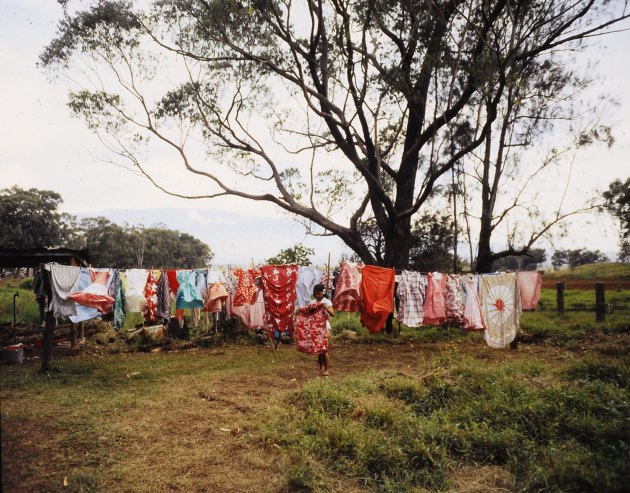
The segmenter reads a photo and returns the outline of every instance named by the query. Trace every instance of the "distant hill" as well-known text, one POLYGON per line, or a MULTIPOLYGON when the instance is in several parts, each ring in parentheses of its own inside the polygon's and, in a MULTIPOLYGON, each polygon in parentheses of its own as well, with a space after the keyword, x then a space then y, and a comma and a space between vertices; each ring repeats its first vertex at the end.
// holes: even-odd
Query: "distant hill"
POLYGON ((630 264, 616 263, 596 263, 579 266, 573 269, 565 268, 555 271, 551 269, 547 270, 544 274, 544 279, 564 279, 568 280, 575 279, 602 280, 626 280, 630 281, 630 264))

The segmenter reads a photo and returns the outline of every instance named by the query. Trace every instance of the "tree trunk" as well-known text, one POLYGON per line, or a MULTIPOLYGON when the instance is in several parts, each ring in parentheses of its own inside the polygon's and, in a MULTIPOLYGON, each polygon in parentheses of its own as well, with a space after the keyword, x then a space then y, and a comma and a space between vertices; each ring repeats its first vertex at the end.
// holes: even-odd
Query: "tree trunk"
POLYGON ((491 250, 490 242, 492 230, 491 229, 490 218, 482 216, 481 223, 481 227, 479 235, 477 259, 476 259, 474 271, 477 273, 488 273, 492 271, 492 264, 494 260, 493 254, 491 250))
POLYGON ((410 217, 400 221, 393 226, 393 232, 385 235, 385 253, 383 263, 383 267, 394 267, 398 269, 407 269, 409 260, 409 253, 411 245, 411 232, 410 217))

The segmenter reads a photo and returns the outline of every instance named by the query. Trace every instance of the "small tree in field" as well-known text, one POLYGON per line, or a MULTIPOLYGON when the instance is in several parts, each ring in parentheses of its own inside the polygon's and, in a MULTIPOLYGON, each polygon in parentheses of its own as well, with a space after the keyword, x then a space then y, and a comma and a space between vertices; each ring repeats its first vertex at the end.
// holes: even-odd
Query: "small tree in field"
POLYGON ((300 244, 296 244, 291 247, 281 250, 277 255, 266 260, 267 264, 273 265, 294 264, 305 266, 312 265, 309 256, 315 254, 315 250, 300 244))

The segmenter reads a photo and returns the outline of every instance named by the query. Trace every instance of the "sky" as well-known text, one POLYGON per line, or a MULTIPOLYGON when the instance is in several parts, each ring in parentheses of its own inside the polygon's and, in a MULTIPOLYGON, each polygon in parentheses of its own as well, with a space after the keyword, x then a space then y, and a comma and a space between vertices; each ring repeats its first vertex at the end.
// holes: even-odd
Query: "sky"
MULTIPOLYGON (((305 237, 304 228, 269 205, 233 199, 191 201, 168 196, 158 190, 143 177, 125 168, 102 161, 105 154, 102 144, 88 131, 83 122, 72 118, 66 105, 68 85, 64 80, 53 81, 36 66, 38 56, 54 36, 62 8, 53 0, 1 0, 0 5, 0 115, 0 188, 14 186, 54 190, 63 196, 63 211, 83 217, 103 215, 115 221, 149 225, 162 221, 169 227, 190 233, 208 243, 215 255, 215 264, 239 264, 258 263, 291 245, 301 243, 316 249, 315 263, 324 264, 330 252, 334 264, 345 248, 339 239, 305 237)), ((575 200, 595 189, 604 190, 613 179, 630 177, 630 57, 626 54, 630 41, 630 30, 610 35, 591 52, 600 78, 597 87, 614 96, 619 104, 608 116, 614 128, 615 145, 610 149, 599 146, 580 154, 574 165, 569 200, 575 200)), ((613 257, 617 247, 617 231, 612 219, 585 217, 572 222, 565 238, 555 245, 564 248, 586 247, 607 252, 613 257)), ((549 183, 550 191, 558 185, 553 181, 549 183)))

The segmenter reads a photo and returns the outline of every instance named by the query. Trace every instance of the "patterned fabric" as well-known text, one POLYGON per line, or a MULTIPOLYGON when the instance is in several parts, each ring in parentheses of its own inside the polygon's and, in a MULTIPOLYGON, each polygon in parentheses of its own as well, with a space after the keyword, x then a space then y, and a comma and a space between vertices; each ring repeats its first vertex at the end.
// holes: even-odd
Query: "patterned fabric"
POLYGON ((445 320, 444 322, 446 325, 459 327, 463 324, 464 306, 462 284, 461 276, 454 274, 446 274, 445 299, 445 320))
POLYGON ((197 285, 196 281, 197 275, 196 271, 184 270, 177 270, 177 280, 179 284, 176 299, 176 306, 178 309, 195 308, 203 308, 203 299, 197 285))
POLYGON ((541 283, 541 273, 534 271, 523 271, 517 273, 518 284, 520 297, 523 310, 535 310, 540 297, 541 283))
POLYGON ((272 336, 279 335, 283 332, 287 332, 291 333, 293 330, 293 315, 296 296, 295 287, 297 282, 298 272, 298 265, 290 264, 292 265, 267 266, 261 267, 261 276, 265 306, 265 311, 264 318, 267 332, 272 336))
POLYGON ((337 280, 333 304, 333 308, 336 310, 350 312, 359 312, 361 301, 361 294, 360 290, 361 280, 361 275, 357 266, 348 262, 342 261, 339 276, 337 280))
POLYGON ((204 299, 204 311, 215 312, 221 312, 223 302, 227 300, 229 294, 225 284, 221 282, 215 282, 208 287, 204 299))
POLYGON ((444 321, 446 317, 445 295, 446 283, 446 276, 440 273, 434 272, 427 275, 427 285, 424 309, 423 325, 441 325, 444 321))
POLYGON ((424 285, 420 272, 402 271, 397 291, 397 295, 400 301, 398 312, 398 321, 410 327, 418 327, 422 325, 423 317, 423 308, 425 292, 424 285))
POLYGON ((114 307, 114 328, 118 330, 123 327, 125 319, 125 313, 124 309, 126 305, 125 292, 120 274, 117 270, 115 273, 115 277, 112 283, 113 287, 113 296, 115 300, 114 307))
POLYGON ((484 329, 484 325, 478 293, 479 289, 479 276, 472 277, 464 278, 465 295, 465 299, 463 327, 467 330, 480 330, 484 329))
POLYGON ((485 275, 481 276, 480 289, 481 312, 486 326, 484 337, 488 346, 495 348, 503 348, 515 339, 521 311, 521 307, 516 275, 512 273, 485 275))
POLYGON ((171 295, 168 274, 163 270, 157 285, 157 290, 156 294, 157 298, 156 315, 170 322, 171 314, 171 295))
POLYGON ((234 292, 233 306, 241 306, 247 304, 251 305, 251 304, 255 303, 258 292, 258 288, 255 283, 255 279, 257 276, 257 272, 252 269, 245 271, 239 268, 234 271, 234 275, 238 282, 235 294, 234 292))
POLYGON ((145 321, 153 321, 157 320, 158 316, 157 310, 158 300, 157 292, 158 288, 158 283, 154 274, 153 271, 149 271, 144 290, 144 294, 146 302, 143 313, 145 321))
MULTIPOLYGON (((107 281, 111 274, 107 271, 91 272, 87 269, 81 269, 80 280, 85 279, 87 282, 87 286, 78 285, 78 292, 68 295, 68 298, 85 307, 95 308, 98 312, 97 315, 111 311, 115 299, 108 294, 107 281)), ((84 318, 85 319, 72 322, 76 323, 79 321, 88 320, 84 318)))
POLYGON ((367 328, 370 332, 378 332, 382 330, 389 315, 394 309, 394 300, 395 274, 394 270, 368 265, 363 268, 362 273, 361 288, 362 302, 360 319, 363 326, 367 328))
POLYGON ((144 291, 148 275, 148 271, 145 269, 128 269, 123 273, 126 277, 127 283, 125 297, 126 295, 127 312, 132 313, 143 313, 146 302, 144 291))
POLYGON ((76 266, 67 266, 54 263, 50 263, 45 265, 51 274, 51 283, 52 295, 49 310, 53 312, 56 317, 67 317, 73 315, 77 315, 76 309, 74 301, 68 299, 67 296, 75 291, 75 286, 78 280, 81 269, 76 266))
POLYGON ((296 287, 297 298, 296 299, 296 306, 300 307, 308 304, 311 298, 314 286, 320 282, 322 278, 322 272, 310 266, 300 266, 299 269, 296 287))
POLYGON ((296 349, 301 352, 309 354, 319 354, 328 351, 328 331, 326 330, 327 314, 326 307, 320 303, 316 303, 309 306, 299 308, 296 316, 295 325, 295 333, 296 349))

